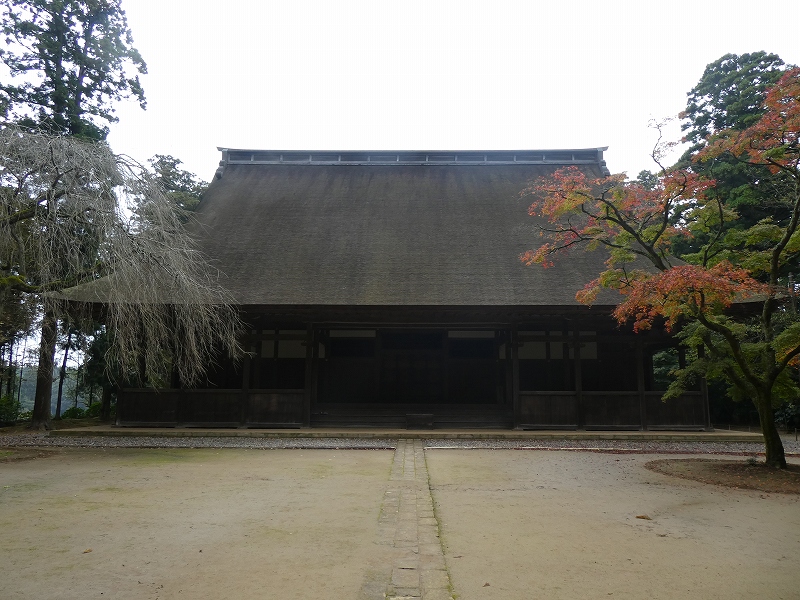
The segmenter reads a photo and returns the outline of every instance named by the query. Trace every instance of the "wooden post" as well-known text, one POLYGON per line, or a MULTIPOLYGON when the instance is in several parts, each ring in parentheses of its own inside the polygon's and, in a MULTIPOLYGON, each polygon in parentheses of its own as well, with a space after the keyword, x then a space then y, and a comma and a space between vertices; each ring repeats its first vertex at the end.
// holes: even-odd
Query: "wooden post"
POLYGON ((513 427, 518 428, 521 423, 521 413, 519 383, 519 347, 518 334, 516 326, 512 327, 510 339, 510 344, 512 355, 512 393, 513 415, 513 427))
POLYGON ((576 405, 576 415, 577 427, 580 429, 585 429, 583 405, 581 358, 581 345, 579 338, 578 323, 573 323, 572 337, 574 350, 573 354, 574 366, 574 382, 576 405))
MULTIPOLYGON (((703 416, 703 426, 705 431, 713 431, 710 419, 710 408, 707 381, 705 377, 700 377, 700 387, 703 416)), ((704 357, 704 348, 702 345, 697 347, 698 357, 704 357)))
POLYGON ((505 395, 503 401, 503 403, 506 407, 513 406, 513 380, 512 357, 512 346, 511 331, 507 329, 503 332, 505 348, 505 358, 504 362, 505 368, 504 372, 505 380, 505 395))
POLYGON ((637 367, 637 389, 640 407, 640 421, 641 423, 640 430, 648 430, 647 417, 647 412, 645 386, 644 354, 643 343, 641 337, 637 335, 635 339, 635 352, 637 367))
POLYGON ((385 402, 385 398, 382 393, 383 355, 383 350, 381 330, 376 327, 375 330, 375 351, 374 364, 375 374, 373 388, 373 397, 378 404, 385 402))
POLYGON ((445 403, 449 403, 449 396, 448 373, 450 365, 449 357, 450 341, 448 331, 446 328, 442 333, 442 340, 439 358, 441 381, 440 385, 441 387, 442 399, 445 403))
POLYGON ((308 323, 306 334, 306 357, 304 387, 304 395, 303 418, 302 423, 303 427, 311 427, 311 406, 312 402, 315 377, 317 346, 315 338, 313 323, 308 323))
POLYGON ((250 384, 251 362, 251 356, 248 350, 243 360, 242 371, 242 379, 240 405, 240 427, 245 427, 247 423, 249 415, 249 394, 250 384))

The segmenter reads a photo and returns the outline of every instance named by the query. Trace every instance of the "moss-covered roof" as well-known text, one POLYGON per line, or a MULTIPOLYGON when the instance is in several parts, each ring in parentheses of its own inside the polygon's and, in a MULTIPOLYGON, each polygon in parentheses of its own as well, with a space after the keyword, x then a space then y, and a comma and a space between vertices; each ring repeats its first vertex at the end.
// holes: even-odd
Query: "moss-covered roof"
MULTIPOLYGON (((287 164, 274 152, 270 159, 226 161, 200 204, 192 230, 202 249, 224 275, 222 282, 240 305, 485 306, 576 305, 575 293, 602 270, 602 256, 577 251, 550 269, 523 266, 519 254, 542 243, 536 221, 526 213, 530 200, 519 195, 529 182, 562 166, 551 162, 475 161, 471 163, 418 162, 318 161, 310 160, 305 164, 287 164)), ((597 175, 603 173, 602 149, 591 149, 598 160, 580 162, 579 167, 597 175)))

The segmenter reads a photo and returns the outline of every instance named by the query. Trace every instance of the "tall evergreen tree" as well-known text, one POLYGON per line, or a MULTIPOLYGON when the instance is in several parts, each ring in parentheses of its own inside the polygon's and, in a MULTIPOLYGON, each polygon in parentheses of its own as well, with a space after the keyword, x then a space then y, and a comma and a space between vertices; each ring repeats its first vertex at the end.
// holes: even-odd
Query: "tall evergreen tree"
POLYGON ((786 67, 780 56, 761 52, 740 55, 727 54, 707 65, 699 82, 688 94, 687 107, 681 115, 685 120, 682 126, 687 141, 700 146, 705 146, 709 137, 722 129, 743 130, 755 123, 764 112, 763 105, 767 90, 784 74, 786 67))
POLYGON ((5 37, 5 47, 0 50, 0 59, 9 69, 12 80, 0 83, 3 103, 7 106, 7 118, 25 126, 44 129, 53 134, 65 134, 99 140, 105 139, 108 132, 107 124, 117 120, 114 114, 114 103, 125 98, 134 98, 144 109, 146 102, 138 76, 147 72, 145 62, 133 45, 131 32, 119 0, 0 0, 0 30, 5 37))
MULTIPOLYGON (((107 124, 116 121, 113 105, 117 100, 132 97, 144 108, 146 103, 138 75, 146 73, 146 64, 133 45, 132 36, 119 0, 0 0, 0 30, 5 38, 5 46, 0 49, 0 60, 9 68, 10 80, 0 82, 0 105, 7 121, 30 131, 44 131, 51 135, 68 135, 96 141, 105 140, 108 132, 107 124)), ((57 314, 47 299, 43 299, 40 352, 34 420, 35 424, 46 427, 50 418, 50 399, 53 376, 53 359, 57 334, 57 314)), ((58 203, 49 203, 48 209, 58 211, 58 203)), ((37 236, 39 232, 30 231, 29 235, 37 236)))
MULTIPOLYGON (((763 103, 767 92, 784 74, 788 68, 779 56, 761 51, 741 55, 727 54, 707 66, 699 82, 689 93, 686 109, 680 114, 685 138, 691 145, 677 166, 685 167, 692 163, 692 159, 707 146, 710 137, 722 130, 742 131, 756 123, 764 113, 763 103)), ((748 164, 727 152, 711 161, 692 164, 692 170, 716 182, 716 187, 708 193, 719 198, 739 215, 734 227, 745 230, 765 218, 786 216, 786 208, 774 200, 779 196, 771 184, 774 177, 765 166, 748 164)))
POLYGON ((106 355, 121 373, 140 373, 147 383, 159 380, 168 356, 180 380, 189 384, 198 380, 211 357, 222 347, 235 356, 240 351, 237 340, 238 318, 212 272, 182 225, 179 212, 149 171, 112 153, 107 144, 23 131, 10 126, 0 129, 0 202, 0 287, 23 295, 28 301, 44 307, 34 412, 34 427, 48 427, 50 419, 50 399, 58 317, 66 309, 58 298, 76 298, 70 309, 87 299, 105 304, 103 319, 113 334, 106 355), (126 216, 122 198, 135 206, 126 216), (73 291, 69 289, 88 284, 89 288, 73 291))
POLYGON ((118 101, 129 97, 146 106, 138 75, 146 73, 146 65, 135 47, 120 0, 0 0, 0 31, 5 37, 0 57, 12 77, 0 83, 0 112, 6 124, 0 130, 0 291, 7 289, 38 305, 43 315, 33 422, 34 427, 48 428, 59 305, 52 294, 106 276, 102 298, 108 302, 105 317, 115 335, 107 353, 123 370, 132 369, 148 377, 163 370, 163 357, 173 350, 173 365, 187 383, 198 377, 211 354, 221 345, 236 355, 238 319, 183 230, 174 206, 149 172, 112 153, 104 142, 118 101), (118 196, 119 190, 137 207, 126 222, 118 196), (164 305, 164 296, 183 299, 180 304, 164 305), (183 335, 182 345, 173 344, 172 335, 183 335), (143 282, 141 274, 151 273, 143 282))
POLYGON ((192 173, 181 168, 182 161, 170 155, 155 154, 149 161, 158 182, 164 190, 169 200, 174 203, 176 207, 182 211, 193 211, 200 201, 208 186, 207 182, 200 180, 192 173))

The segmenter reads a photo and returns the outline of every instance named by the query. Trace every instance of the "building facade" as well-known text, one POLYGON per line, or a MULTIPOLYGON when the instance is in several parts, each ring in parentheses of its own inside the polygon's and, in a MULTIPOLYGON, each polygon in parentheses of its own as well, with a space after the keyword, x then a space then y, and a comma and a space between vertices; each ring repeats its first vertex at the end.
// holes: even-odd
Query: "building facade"
POLYGON ((125 389, 119 393, 119 425, 259 427, 381 426, 386 427, 473 427, 595 429, 708 429, 708 398, 702 385, 676 400, 662 402, 666 371, 683 361, 673 339, 660 330, 637 334, 610 318, 616 298, 611 292, 589 308, 576 302, 574 294, 603 269, 603 255, 578 251, 550 269, 522 265, 519 255, 540 242, 538 223, 526 212, 531 200, 520 193, 532 180, 570 164, 597 176, 606 172, 602 149, 502 152, 290 152, 223 149, 219 171, 199 207, 193 232, 234 298, 248 327, 243 339, 248 355, 238 363, 220 356, 202 389, 125 389))

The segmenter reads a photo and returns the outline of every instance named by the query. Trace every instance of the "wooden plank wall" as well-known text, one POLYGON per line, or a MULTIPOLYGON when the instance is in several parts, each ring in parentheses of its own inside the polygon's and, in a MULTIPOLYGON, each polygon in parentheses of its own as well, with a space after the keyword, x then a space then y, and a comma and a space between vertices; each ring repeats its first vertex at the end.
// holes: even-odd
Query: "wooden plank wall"
POLYGON ((123 426, 219 427, 299 427, 303 425, 305 398, 305 390, 174 390, 124 389, 118 395, 117 424, 123 426))
POLYGON ((640 396, 639 392, 583 392, 579 395, 575 392, 519 392, 519 409, 516 427, 520 429, 575 429, 584 428, 588 430, 626 430, 630 429, 699 430, 707 428, 704 398, 702 392, 687 392, 678 398, 664 402, 661 399, 663 392, 644 392, 647 424, 642 423, 641 415, 640 396))

